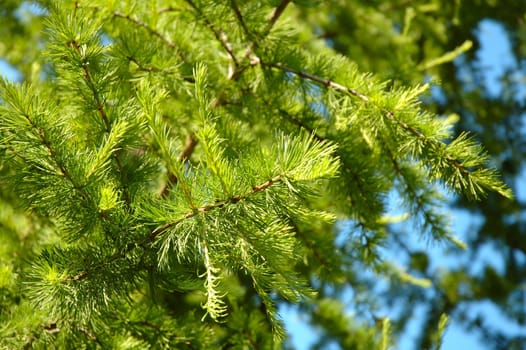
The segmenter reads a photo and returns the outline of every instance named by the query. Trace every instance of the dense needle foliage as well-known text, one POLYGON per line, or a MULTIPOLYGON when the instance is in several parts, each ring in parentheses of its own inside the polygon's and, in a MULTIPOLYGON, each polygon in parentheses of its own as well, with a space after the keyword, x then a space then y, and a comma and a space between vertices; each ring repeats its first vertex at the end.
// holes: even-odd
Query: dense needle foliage
MULTIPOLYGON (((366 299, 368 285, 361 275, 372 274, 424 288, 430 283, 383 259, 379 249, 388 241, 390 223, 399 220, 388 215, 388 198, 395 192, 407 213, 419 223, 414 234, 433 242, 463 246, 449 230, 448 218, 442 209, 444 191, 458 193, 470 200, 482 199, 488 191, 511 198, 511 191, 499 180, 487 154, 469 133, 452 134, 456 116, 438 115, 422 107, 420 97, 428 92, 428 85, 413 85, 359 68, 350 58, 339 54, 306 25, 305 16, 316 1, 99 1, 41 1, 39 15, 33 14, 26 38, 33 37, 26 62, 20 61, 21 83, 0 81, 0 193, 2 249, 0 339, 7 348, 187 348, 191 349, 236 348, 279 348, 288 344, 276 307, 281 303, 300 303, 343 348, 388 348, 392 342, 389 319, 376 319, 374 304, 369 304, 370 322, 349 319, 341 302, 327 295, 326 288, 350 285, 366 299), (342 238, 341 225, 349 226, 351 234, 342 238)), ((438 55, 422 66, 424 70, 452 60, 468 47, 438 55)), ((437 347, 447 319, 443 315, 430 338, 437 347)), ((7 14, 21 5, 14 1, 4 6, 7 14)))

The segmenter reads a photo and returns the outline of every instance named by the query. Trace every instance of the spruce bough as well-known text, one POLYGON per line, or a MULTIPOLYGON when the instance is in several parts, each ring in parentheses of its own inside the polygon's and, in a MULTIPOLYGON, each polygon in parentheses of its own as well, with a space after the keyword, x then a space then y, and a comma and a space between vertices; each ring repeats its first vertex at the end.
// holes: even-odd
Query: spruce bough
MULTIPOLYGON (((15 281, 3 298, 19 298, 9 310, 8 323, 0 329, 3 346, 118 348, 263 348, 280 347, 285 334, 275 306, 280 302, 310 304, 318 312, 343 308, 336 301, 320 298, 317 285, 346 283, 358 260, 379 275, 396 276, 413 284, 423 283, 384 262, 379 252, 388 230, 386 195, 396 192, 410 215, 421 220, 420 233, 433 239, 457 242, 448 229, 447 218, 441 211, 442 187, 478 200, 489 190, 510 197, 511 193, 488 165, 488 156, 467 133, 451 139, 452 119, 427 113, 418 100, 427 86, 401 87, 360 71, 350 60, 334 53, 327 47, 303 47, 295 23, 298 7, 312 5, 307 1, 183 1, 176 2, 94 1, 42 2, 47 10, 41 63, 34 80, 18 84, 3 80, 0 84, 0 114, 2 207, 14 213, 7 231, 15 237, 29 236, 24 265, 14 273, 14 260, 6 263, 7 274, 15 281), (355 232, 348 243, 352 256, 335 242, 341 222, 350 222, 355 232)), ((361 325, 355 336, 362 346, 389 347, 389 321, 384 319, 380 331, 361 325)))

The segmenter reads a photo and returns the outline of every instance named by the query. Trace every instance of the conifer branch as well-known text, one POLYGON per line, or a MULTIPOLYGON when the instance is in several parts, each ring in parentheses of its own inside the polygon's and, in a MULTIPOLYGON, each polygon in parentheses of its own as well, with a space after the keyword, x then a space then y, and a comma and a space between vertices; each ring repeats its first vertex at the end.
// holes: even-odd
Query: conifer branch
MULTIPOLYGON (((191 0, 185 0, 197 13, 198 15, 205 23, 212 32, 217 40, 227 52, 232 60, 235 66, 238 67, 239 63, 237 58, 234 53, 232 46, 228 39, 228 37, 225 31, 220 28, 218 30, 214 25, 196 4, 191 0)), ((231 73, 228 75, 230 76, 233 74, 231 73)))
POLYGON ((293 0, 282 0, 280 4, 276 7, 273 13, 270 18, 265 31, 265 35, 269 33, 270 32, 277 21, 283 13, 287 7, 292 1, 293 0))
POLYGON ((69 181, 74 184, 73 180, 63 163, 59 163, 55 155, 55 152, 52 146, 50 140, 46 136, 44 131, 40 127, 35 124, 29 115, 25 114, 24 113, 24 117, 31 126, 36 132, 38 136, 40 141, 46 149, 50 157, 58 168, 63 176, 69 181))
POLYGON ((118 251, 107 259, 107 260, 82 271, 73 276, 63 279, 61 283, 74 282, 85 279, 94 271, 102 268, 115 261, 126 257, 127 254, 137 248, 146 249, 149 242, 153 242, 158 236, 170 228, 176 226, 183 221, 200 215, 204 215, 209 212, 218 209, 220 209, 229 204, 236 204, 247 198, 267 189, 273 185, 280 182, 285 178, 281 175, 278 175, 260 184, 255 186, 249 191, 244 194, 221 200, 215 200, 214 204, 202 206, 194 209, 194 210, 186 213, 180 218, 174 221, 165 224, 154 229, 146 239, 137 244, 130 244, 123 250, 118 251))
POLYGON ((288 122, 296 125, 300 128, 306 131, 311 135, 318 141, 326 141, 328 139, 318 134, 312 127, 308 125, 298 117, 290 113, 280 106, 276 107, 274 102, 261 96, 256 93, 248 89, 243 91, 245 93, 249 93, 269 107, 273 108, 277 108, 281 116, 288 122))
MULTIPOLYGON (((405 209, 434 241, 448 237, 447 218, 437 206, 442 198, 439 183, 473 198, 490 191, 507 191, 492 169, 483 169, 489 157, 473 138, 464 134, 452 139, 453 117, 443 120, 419 107, 418 97, 425 88, 393 86, 374 77, 376 72, 361 72, 344 57, 307 42, 323 36, 291 34, 289 28, 312 28, 323 12, 313 16, 296 16, 296 7, 311 6, 312 0, 241 1, 185 0, 127 7, 131 1, 119 0, 85 6, 86 1, 74 0, 70 2, 40 1, 44 14, 31 14, 21 49, 37 61, 13 59, 13 64, 33 86, 0 83, 0 215, 0 225, 10 232, 39 236, 29 242, 36 254, 24 254, 25 241, 8 242, 8 268, 2 271, 15 312, 19 303, 36 305, 33 316, 7 312, 8 327, 0 327, 0 343, 11 347, 53 346, 54 342, 76 348, 128 344, 144 347, 214 348, 221 345, 267 349, 287 345, 275 304, 311 302, 305 299, 328 284, 352 283, 366 297, 376 275, 361 276, 364 265, 380 275, 410 281, 414 271, 427 274, 424 252, 411 252, 403 238, 388 229, 386 194, 398 191, 405 209), (412 257, 408 273, 382 258, 382 243, 390 243, 412 257), (20 257, 33 265, 22 275, 16 273, 20 257), (347 235, 348 227, 351 237, 347 242, 334 241, 336 235, 347 235), (27 291, 17 296, 18 281, 27 286, 27 291), (24 217, 22 205, 36 214, 24 217), (56 74, 40 76, 49 66, 56 74), (38 35, 41 19, 46 35, 38 35), (336 217, 352 224, 343 228, 336 217), (228 307, 232 314, 222 322, 228 307), (197 150, 200 164, 194 168, 197 150), (199 312, 199 297, 205 312, 199 312), (95 316, 98 322, 83 322, 95 316)), ((381 339, 373 322, 363 322, 349 329, 337 291, 328 291, 327 300, 318 301, 323 340, 343 341, 346 334, 357 333, 350 343, 374 343, 388 349, 388 323, 383 324, 381 339), (330 332, 335 323, 342 332, 330 332)), ((412 12, 393 14, 407 32, 415 23, 412 12)), ((377 15, 370 24, 382 29, 391 19, 377 15)), ((439 295, 440 308, 448 310, 454 302, 439 295)), ((7 11, 14 24, 26 25, 13 13, 19 4, 7 11)), ((337 24, 322 37, 341 34, 337 24)), ((390 35, 387 44, 397 44, 397 36, 390 35)), ((391 60, 395 72, 403 62, 391 60)), ((407 82, 420 80, 416 74, 406 78, 407 82)), ((375 14, 365 7, 354 10, 375 14)))
MULTIPOLYGON (((338 140, 334 137, 329 136, 331 135, 322 136, 311 127, 306 124, 300 119, 296 116, 292 114, 278 106, 277 109, 284 118, 287 121, 298 126, 306 131, 313 137, 317 140, 323 142, 332 141, 336 142, 338 140)), ((345 168, 349 171, 354 183, 357 186, 359 194, 366 197, 368 191, 366 191, 363 185, 362 179, 356 172, 353 168, 354 168, 350 161, 345 157, 345 154, 341 153, 339 155, 342 162, 345 168)), ((276 108, 273 102, 260 96, 252 91, 246 91, 252 94, 256 99, 260 100, 268 106, 274 108, 276 108)), ((353 208, 357 209, 353 199, 354 198, 350 197, 350 204, 353 208)), ((371 202, 365 202, 364 205, 369 205, 371 202)), ((361 224, 365 227, 365 223, 361 224)))
MULTIPOLYGON (((24 114, 23 116, 29 124, 36 132, 41 143, 46 149, 49 155, 49 156, 58 168, 62 176, 70 183, 74 190, 81 197, 82 201, 82 206, 87 210, 91 210, 90 204, 94 204, 90 199, 87 193, 83 190, 81 185, 77 184, 64 164, 57 159, 55 151, 50 141, 45 134, 44 130, 42 128, 35 124, 31 117, 27 114, 24 114)), ((98 216, 110 222, 110 219, 103 211, 97 210, 98 216)), ((31 162, 27 159, 24 159, 22 155, 18 154, 14 149, 13 151, 18 157, 23 159, 27 163, 31 162)))
MULTIPOLYGON (((108 133, 110 126, 108 117, 94 82, 89 71, 86 63, 82 63, 82 68, 83 74, 96 102, 96 107, 102 119, 105 128, 108 133)), ((65 44, 68 46, 73 46, 80 58, 82 55, 79 45, 76 41, 72 41, 65 44)))
POLYGON ((93 272, 100 269, 117 260, 125 258, 127 254, 137 248, 141 248, 145 249, 143 244, 136 245, 134 244, 129 244, 125 249, 119 251, 112 255, 106 260, 85 269, 70 277, 67 277, 62 280, 61 279, 61 283, 76 282, 83 280, 89 276, 93 272))
POLYGON ((299 118, 280 107, 278 110, 280 113, 280 115, 284 116, 285 119, 291 123, 296 125, 300 128, 305 130, 311 135, 318 141, 327 141, 327 139, 319 135, 313 128, 309 126, 303 121, 299 118))
MULTIPOLYGON (((121 18, 126 20, 144 29, 152 35, 156 37, 162 41, 165 45, 172 49, 177 49, 175 43, 155 29, 151 27, 145 22, 139 19, 133 17, 129 15, 118 11, 113 11, 112 16, 116 18, 121 18)), ((167 12, 176 11, 182 11, 182 9, 176 7, 168 6, 170 7, 163 8, 158 11, 159 14, 167 12)), ((176 51, 180 59, 183 61, 185 60, 183 53, 179 50, 176 51)), ((96 10, 100 10, 100 7, 96 6, 81 6, 87 8, 92 8, 96 10)), ((80 8, 77 2, 75 9, 80 8)))
MULTIPOLYGON (((150 73, 161 73, 165 75, 177 75, 177 72, 174 70, 165 69, 151 64, 146 65, 133 56, 127 54, 126 58, 128 61, 134 63, 137 67, 139 71, 142 71, 150 73)), ((195 80, 191 77, 182 77, 182 81, 183 80, 190 83, 195 83, 195 80)))
MULTIPOLYGON (((425 142, 430 142, 431 140, 420 131, 417 129, 409 125, 405 122, 395 117, 394 113, 386 109, 382 109, 382 110, 388 118, 398 124, 404 129, 425 142)), ((470 176, 472 172, 467 168, 459 161, 453 157, 449 154, 445 154, 445 159, 461 172, 463 175, 470 176)))
POLYGON ((316 75, 289 67, 284 65, 280 63, 269 63, 262 61, 258 62, 263 66, 264 66, 281 70, 309 80, 311 80, 330 88, 352 95, 360 99, 365 102, 369 102, 369 98, 365 95, 352 88, 347 87, 325 78, 320 77, 316 75))
POLYGON ((177 225, 185 220, 192 218, 200 214, 209 212, 213 210, 222 208, 226 205, 231 204, 236 204, 245 199, 249 197, 267 189, 271 186, 277 183, 282 181, 284 177, 282 175, 278 175, 260 184, 255 186, 247 193, 221 200, 216 200, 214 204, 206 205, 196 208, 192 211, 185 214, 180 218, 174 221, 170 222, 158 227, 154 230, 153 230, 149 236, 150 241, 154 241, 157 237, 168 229, 177 225))
MULTIPOLYGON (((189 134, 186 138, 185 145, 178 157, 178 162, 186 162, 191 156, 198 142, 197 138, 193 134, 189 134)), ((169 172, 168 177, 168 182, 166 183, 161 191, 161 196, 166 197, 168 193, 168 189, 176 184, 178 180, 176 175, 172 172, 169 172)))
POLYGON ((231 0, 231 4, 237 19, 241 26, 247 38, 248 38, 251 36, 250 31, 249 31, 244 19, 238 5, 237 4, 236 0, 231 0))
MULTIPOLYGON (((292 0, 283 0, 275 9, 270 18, 264 31, 260 36, 260 40, 262 40, 266 37, 291 1, 292 0)), ((245 51, 245 54, 242 59, 243 62, 248 59, 251 66, 259 64, 259 58, 253 54, 254 46, 255 48, 258 44, 257 40, 255 39, 249 43, 245 51)), ((229 80, 235 81, 239 79, 244 71, 250 66, 237 63, 234 70, 229 72, 229 80)), ((250 34, 244 23, 244 20, 235 0, 232 0, 231 4, 235 14, 243 29, 248 38, 250 34)), ((219 36, 214 32, 216 38, 219 36)), ((186 0, 187 2, 191 2, 191 0, 186 0)), ((237 62, 237 60, 233 61, 237 62)))
POLYGON ((156 30, 150 27, 149 25, 142 21, 138 19, 134 18, 129 15, 121 13, 122 12, 115 11, 114 13, 113 11, 113 16, 125 19, 145 29, 151 34, 157 37, 169 47, 175 50, 176 46, 171 40, 170 40, 162 34, 156 30))
POLYGON ((165 7, 158 10, 157 13, 160 14, 170 12, 181 12, 185 10, 179 7, 169 6, 167 7, 165 7))
MULTIPOLYGON (((104 125, 106 133, 110 133, 111 129, 111 125, 103 102, 100 96, 94 81, 88 68, 87 64, 83 64, 82 67, 83 74, 95 100, 97 110, 100 115, 104 125)), ((129 204, 130 200, 129 195, 123 180, 122 181, 123 172, 122 165, 119 157, 117 151, 113 151, 112 154, 114 160, 117 167, 117 171, 121 178, 121 184, 123 187, 123 192, 125 201, 129 204)), ((66 44, 73 46, 79 56, 82 57, 82 54, 78 43, 74 40, 66 44)))
POLYGON ((439 223, 436 217, 434 218, 432 213, 430 213, 428 208, 426 208, 426 200, 424 193, 419 194, 404 170, 402 168, 395 156, 393 152, 388 146, 384 140, 383 147, 389 158, 397 175, 402 179, 405 186, 407 192, 416 205, 417 210, 423 215, 424 219, 424 228, 426 224, 432 229, 431 234, 436 238, 445 238, 440 233, 446 231, 443 223, 441 221, 442 226, 438 225, 439 223))
MULTIPOLYGON (((299 77, 314 81, 325 86, 354 96, 366 103, 371 102, 369 97, 354 89, 337 83, 331 80, 306 72, 289 67, 279 63, 269 63, 262 61, 257 62, 263 66, 281 70, 295 75, 299 77)), ((381 109, 387 118, 401 126, 405 130, 427 143, 432 142, 430 139, 417 129, 409 125, 405 122, 395 117, 394 113, 387 109, 383 108, 381 109)), ((458 160, 449 154, 445 154, 445 159, 456 168, 465 176, 471 176, 471 171, 467 168, 458 160)))
MULTIPOLYGON (((267 37, 277 21, 283 13, 286 8, 292 0, 282 0, 282 2, 276 7, 269 20, 265 29, 261 35, 259 40, 263 40, 266 36, 267 37)), ((256 65, 260 63, 259 58, 253 54, 253 49, 258 45, 258 41, 255 37, 248 45, 242 60, 244 61, 248 59, 251 66, 256 65)), ((229 75, 229 79, 234 81, 239 79, 243 72, 247 69, 248 65, 237 65, 236 69, 229 75)), ((234 0, 232 0, 232 4, 237 17, 240 22, 243 23, 241 14, 234 0)), ((248 29, 246 32, 248 37, 248 29)))
POLYGON ((145 66, 138 61, 137 59, 132 56, 129 55, 125 58, 129 61, 135 63, 139 70, 150 72, 159 72, 161 69, 153 65, 145 66))

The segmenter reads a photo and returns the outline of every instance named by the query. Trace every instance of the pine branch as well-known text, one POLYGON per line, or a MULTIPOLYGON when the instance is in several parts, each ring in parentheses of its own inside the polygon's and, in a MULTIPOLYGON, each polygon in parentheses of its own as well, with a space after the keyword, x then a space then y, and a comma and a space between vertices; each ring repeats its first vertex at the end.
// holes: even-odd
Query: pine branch
MULTIPOLYGON (((170 127, 161 119, 161 115, 157 109, 158 101, 163 98, 164 94, 155 94, 150 85, 145 83, 144 79, 137 86, 137 92, 139 101, 150 127, 151 134, 156 145, 161 158, 164 162, 171 182, 177 182, 191 208, 195 208, 190 186, 184 180, 184 174, 185 170, 180 168, 180 162, 177 162, 177 158, 182 158, 190 156, 191 152, 195 146, 194 141, 189 139, 183 155, 175 156, 175 151, 171 139, 170 127)), ((161 195, 165 195, 168 188, 166 187, 161 190, 161 195)))
MULTIPOLYGON (((173 70, 161 68, 157 66, 151 64, 145 65, 147 64, 142 63, 136 58, 134 56, 128 55, 125 58, 130 62, 134 63, 137 67, 139 71, 141 71, 151 73, 155 73, 159 74, 160 73, 166 75, 177 75, 178 73, 175 69, 173 70)), ((182 77, 183 80, 190 83, 195 83, 195 80, 191 77, 182 77)))
POLYGON ((107 260, 100 263, 80 272, 73 276, 63 279, 61 283, 73 282, 82 280, 88 277, 93 272, 100 269, 117 260, 125 258, 130 252, 138 248, 143 249, 147 249, 148 244, 154 241, 157 237, 170 228, 176 226, 183 221, 214 210, 220 209, 230 204, 236 204, 247 198, 267 189, 273 185, 282 181, 285 177, 278 175, 260 184, 255 186, 249 191, 243 194, 225 199, 216 199, 213 204, 199 207, 192 211, 188 212, 178 219, 167 223, 154 229, 146 239, 137 244, 130 244, 123 250, 117 252, 108 258, 107 260))
POLYGON ((60 282, 64 284, 71 282, 77 282, 85 279, 89 277, 92 273, 105 267, 111 263, 117 261, 117 260, 126 258, 127 254, 138 248, 145 249, 145 244, 128 244, 125 249, 119 251, 110 256, 108 259, 90 267, 83 270, 72 276, 64 278, 60 282))
POLYGON ((184 10, 183 8, 171 6, 167 6, 169 7, 165 7, 158 10, 157 13, 160 14, 170 12, 183 12, 184 10))
MULTIPOLYGON (((295 75, 299 77, 313 81, 325 86, 330 89, 334 89, 354 96, 366 103, 370 103, 370 98, 364 94, 354 89, 337 83, 331 80, 303 71, 294 69, 279 63, 267 63, 259 59, 253 63, 271 68, 278 69, 295 75)), ((393 112, 385 108, 381 108, 381 110, 387 118, 397 124, 405 130, 428 144, 438 143, 438 141, 431 140, 419 130, 411 126, 402 120, 396 117, 393 112)), ((457 159, 449 154, 445 154, 444 159, 456 168, 465 176, 470 177, 472 172, 457 159)))
MULTIPOLYGON (((261 101, 269 107, 277 109, 282 117, 287 121, 298 126, 309 133, 315 140, 322 142, 326 142, 330 141, 337 142, 338 138, 337 136, 327 135, 321 135, 311 127, 304 123, 301 119, 285 110, 281 107, 275 105, 275 101, 270 100, 265 98, 250 90, 244 90, 243 93, 249 93, 255 97, 256 99, 261 101)), ((339 157, 345 168, 349 170, 352 183, 357 187, 359 195, 366 197, 369 192, 364 187, 362 177, 354 170, 354 166, 347 158, 344 152, 337 150, 339 157)), ((361 212, 364 208, 370 207, 371 202, 364 202, 362 206, 357 205, 353 196, 349 197, 351 207, 355 209, 357 213, 361 212)), ((360 217, 359 222, 365 228, 367 225, 360 217)))
POLYGON ((138 19, 134 18, 129 15, 121 13, 121 12, 116 11, 112 13, 114 17, 121 18, 125 19, 145 29, 151 34, 157 37, 169 47, 172 49, 176 49, 176 45, 173 42, 156 30, 150 27, 149 25, 142 21, 138 19))
POLYGON ((241 26, 247 38, 249 38, 251 35, 246 24, 241 12, 237 4, 236 0, 231 0, 231 4, 237 19, 241 26))
MULTIPOLYGON (((198 141, 193 134, 189 134, 186 138, 185 145, 178 157, 178 162, 186 162, 191 156, 198 142, 198 141)), ((160 193, 162 197, 166 197, 168 193, 168 189, 176 185, 178 180, 176 175, 172 172, 169 172, 168 177, 168 182, 164 186, 160 193)))
POLYGON ((137 59, 132 56, 129 55, 125 57, 127 60, 136 64, 139 69, 139 70, 149 72, 157 72, 161 71, 161 69, 157 67, 152 65, 146 66, 140 63, 137 59))
POLYGON ((293 0, 282 0, 280 4, 276 7, 273 13, 270 18, 265 31, 265 36, 270 32, 275 24, 283 13, 287 7, 292 1, 293 0))
MULTIPOLYGON (((235 66, 236 67, 240 66, 238 60, 233 51, 232 46, 228 39, 228 37, 225 31, 220 28, 218 30, 214 25, 196 4, 191 0, 185 0, 197 13, 199 18, 201 18, 212 32, 216 38, 231 58, 235 66)), ((231 76, 231 73, 228 75, 231 76)))
POLYGON ((447 238, 448 233, 447 227, 447 223, 442 220, 440 220, 441 218, 429 210, 426 206, 432 204, 427 196, 431 195, 425 191, 418 192, 413 180, 409 178, 407 173, 403 169, 392 150, 388 146, 384 140, 383 147, 389 158, 398 177, 402 180, 406 190, 406 192, 412 200, 412 203, 415 203, 417 211, 421 213, 424 218, 424 227, 427 226, 431 229, 432 236, 436 239, 440 239, 447 238))
MULTIPOLYGON (((259 35, 260 41, 265 39, 268 35, 276 23, 292 0, 282 0, 280 4, 276 7, 273 13, 269 19, 266 27, 264 31, 259 35)), ((254 37, 253 41, 251 41, 247 47, 246 52, 241 61, 246 61, 248 58, 250 66, 253 66, 259 64, 259 58, 253 54, 253 51, 256 46, 258 46, 258 41, 257 37, 254 37)), ((238 65, 234 71, 229 75, 229 79, 235 81, 239 79, 242 74, 249 66, 245 65, 238 65)), ((235 1, 232 2, 236 16, 241 16, 237 8, 235 1)), ((240 22, 242 21, 242 17, 240 17, 240 22)))
MULTIPOLYGON (((30 115, 24 112, 22 116, 34 130, 40 142, 45 148, 50 158, 58 169, 61 175, 69 182, 76 193, 80 196, 82 205, 87 210, 92 210, 94 204, 87 193, 84 190, 82 185, 78 184, 64 164, 57 158, 55 149, 42 127, 36 124, 30 115)), ((13 147, 9 147, 13 153, 27 164, 31 164, 33 162, 16 151, 13 147)), ((99 217, 100 217, 108 221, 112 221, 103 211, 97 211, 99 217)))
POLYGON ((180 219, 170 222, 158 227, 151 233, 149 237, 150 241, 154 241, 156 238, 158 236, 170 228, 176 226, 183 221, 187 219, 195 217, 201 213, 205 213, 213 210, 222 208, 226 205, 231 204, 236 204, 241 201, 249 197, 267 189, 271 186, 283 180, 283 176, 279 175, 270 179, 259 185, 253 187, 251 191, 247 192, 247 193, 221 200, 215 200, 214 204, 202 206, 194 209, 194 210, 183 215, 180 219))
MULTIPOLYGON (((110 133, 111 129, 111 125, 103 102, 96 87, 90 72, 86 63, 82 65, 83 74, 95 100, 97 110, 100 115, 104 125, 106 133, 110 133)), ((123 188, 123 193, 126 204, 130 204, 130 199, 128 191, 125 184, 123 180, 123 174, 121 161, 117 152, 113 150, 112 155, 117 167, 117 171, 121 178, 121 185, 123 188)), ((78 43, 74 40, 65 44, 68 46, 73 46, 79 56, 81 57, 83 56, 78 43)))
POLYGON ((76 188, 75 184, 69 172, 66 168, 62 163, 58 161, 55 155, 55 151, 52 146, 50 140, 46 136, 44 131, 40 127, 35 124, 29 115, 25 114, 24 113, 24 117, 31 126, 36 132, 38 136, 40 141, 46 149, 50 157, 58 168, 63 176, 74 185, 75 189, 76 188))
MULTIPOLYGON (((83 64, 82 67, 83 74, 86 80, 95 100, 97 109, 103 121, 107 133, 111 128, 109 120, 103 104, 91 75, 91 73, 89 72, 87 64, 83 64)), ((82 57, 83 55, 81 52, 79 45, 76 41, 72 41, 65 44, 68 46, 73 46, 79 56, 82 57)))
POLYGON ((296 125, 300 128, 306 131, 311 135, 318 141, 327 141, 328 139, 318 134, 312 127, 308 125, 297 116, 290 113, 280 106, 276 106, 274 101, 267 99, 263 97, 251 90, 246 89, 242 93, 249 93, 257 99, 263 102, 264 104, 273 109, 277 109, 282 117, 288 122, 296 125))
POLYGON ((337 83, 331 80, 324 78, 302 71, 291 68, 280 63, 269 63, 261 61, 259 63, 263 66, 274 68, 296 75, 303 78, 311 80, 330 88, 346 93, 350 94, 360 99, 365 102, 369 102, 369 98, 365 95, 352 88, 347 87, 337 83))
MULTIPOLYGON (((145 22, 139 19, 133 17, 129 15, 118 11, 114 11, 111 15, 115 18, 121 18, 126 20, 144 29, 152 35, 156 37, 162 41, 165 45, 172 49, 176 49, 177 47, 174 42, 161 33, 157 30, 151 27, 145 22)), ((158 11, 159 14, 168 12, 179 11, 183 11, 183 9, 175 7, 169 6, 170 7, 163 8, 158 11)), ((98 6, 80 6, 77 1, 75 4, 75 10, 78 8, 91 8, 96 11, 100 11, 102 9, 98 6)), ((176 50, 179 57, 182 61, 186 61, 184 55, 180 50, 176 50)))
POLYGON ((279 106, 278 110, 280 113, 287 121, 296 125, 300 128, 304 130, 305 130, 317 140, 320 141, 327 141, 327 139, 319 135, 313 128, 309 126, 303 121, 295 115, 292 114, 280 107, 279 106))
MULTIPOLYGON (((395 117, 394 113, 384 108, 382 110, 388 118, 401 126, 405 130, 409 132, 418 138, 426 142, 430 140, 420 131, 409 125, 402 120, 395 117)), ((452 164, 461 172, 465 175, 470 175, 470 170, 465 167, 462 163, 453 157, 449 154, 445 154, 445 158, 448 162, 452 164)))

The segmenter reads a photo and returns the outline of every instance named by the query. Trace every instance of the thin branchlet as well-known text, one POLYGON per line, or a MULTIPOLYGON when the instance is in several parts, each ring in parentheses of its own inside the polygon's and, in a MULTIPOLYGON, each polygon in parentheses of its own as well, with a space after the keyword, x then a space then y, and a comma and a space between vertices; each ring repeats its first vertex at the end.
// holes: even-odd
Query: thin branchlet
POLYGON ((218 210, 228 205, 234 205, 260 192, 268 189, 273 185, 282 181, 285 177, 278 175, 255 186, 249 191, 243 194, 230 197, 226 199, 218 199, 214 201, 214 204, 202 206, 186 213, 179 219, 167 223, 154 229, 145 240, 138 244, 134 244, 130 245, 125 249, 116 253, 104 261, 74 275, 66 278, 61 282, 63 283, 80 281, 88 277, 93 272, 105 267, 116 260, 124 258, 132 251, 139 248, 144 250, 160 235, 167 230, 178 225, 185 220, 191 219, 199 215, 204 215, 209 212, 214 210, 218 210))
MULTIPOLYGON (((313 81, 325 86, 330 89, 334 89, 351 95, 361 100, 365 103, 371 103, 368 96, 354 89, 335 82, 329 79, 324 78, 310 73, 295 69, 279 63, 269 63, 257 60, 255 64, 281 70, 285 72, 291 73, 299 77, 313 81)), ((432 142, 428 137, 419 130, 411 126, 404 121, 396 117, 394 113, 386 108, 382 108, 384 115, 390 120, 401 126, 405 130, 427 143, 432 142)), ((465 176, 471 176, 471 171, 463 165, 461 161, 449 154, 445 154, 445 159, 457 169, 465 176)))
POLYGON ((214 25, 197 5, 191 0, 185 0, 194 10, 197 14, 198 18, 202 19, 207 26, 214 35, 216 39, 222 46, 228 54, 236 67, 239 66, 239 62, 233 50, 232 44, 229 41, 227 33, 223 29, 219 28, 214 25))
MULTIPOLYGON (((179 155, 177 160, 180 162, 187 162, 190 158, 196 147, 198 140, 193 134, 189 134, 186 138, 184 147, 179 155)), ((178 181, 177 176, 172 172, 168 172, 168 180, 161 191, 161 196, 166 197, 170 188, 176 185, 178 181)))
POLYGON ((287 7, 292 1, 293 0, 282 0, 278 6, 277 6, 269 19, 267 26, 265 30, 265 35, 267 35, 272 29, 287 7))
POLYGON ((242 14, 240 10, 236 0, 231 0, 231 4, 237 19, 241 26, 246 37, 249 38, 251 35, 249 30, 246 24, 242 14))
POLYGON ((226 199, 218 200, 214 201, 214 204, 207 205, 196 208, 192 211, 185 213, 181 218, 158 227, 151 233, 149 237, 152 242, 161 234, 170 228, 176 226, 183 221, 187 219, 192 218, 202 213, 206 213, 213 210, 222 208, 226 205, 231 204, 235 204, 249 197, 269 188, 270 186, 283 180, 283 175, 278 175, 260 184, 255 186, 247 193, 231 197, 226 199))
POLYGON ((152 28, 146 23, 138 19, 134 18, 129 15, 116 11, 114 13, 113 11, 113 16, 117 18, 122 18, 127 20, 145 29, 151 34, 157 37, 158 38, 171 49, 175 49, 176 47, 175 43, 174 43, 169 39, 158 31, 152 28))
MULTIPOLYGON (((87 64, 82 64, 82 71, 86 81, 93 95, 96 104, 96 108, 101 117, 106 132, 110 133, 112 127, 110 122, 102 99, 100 95, 97 87, 92 77, 87 64)), ((121 184, 123 188, 123 193, 125 202, 129 205, 130 203, 130 197, 123 178, 123 169, 121 161, 117 151, 113 151, 112 156, 115 162, 119 175, 121 179, 121 184)), ((73 47, 79 56, 82 56, 81 50, 79 44, 74 40, 67 43, 65 45, 73 47)))

